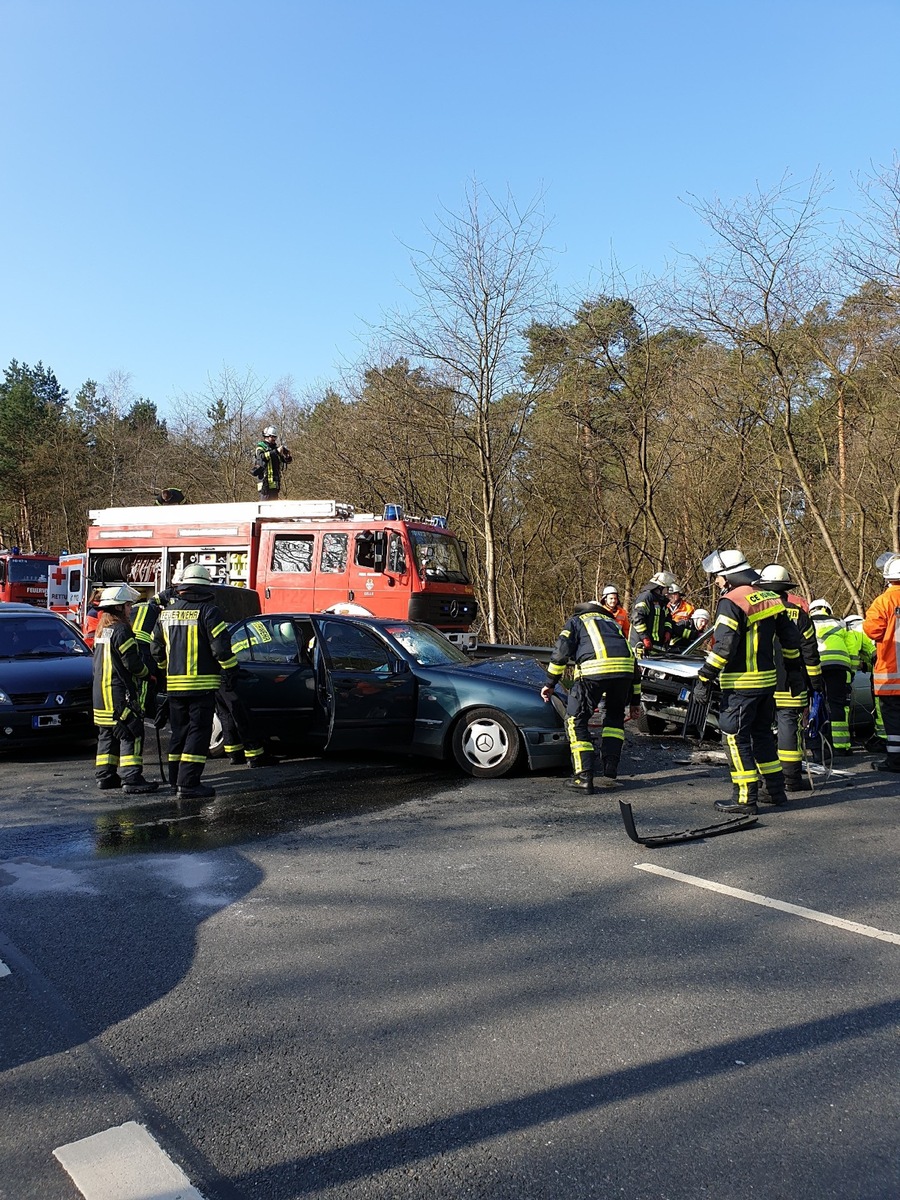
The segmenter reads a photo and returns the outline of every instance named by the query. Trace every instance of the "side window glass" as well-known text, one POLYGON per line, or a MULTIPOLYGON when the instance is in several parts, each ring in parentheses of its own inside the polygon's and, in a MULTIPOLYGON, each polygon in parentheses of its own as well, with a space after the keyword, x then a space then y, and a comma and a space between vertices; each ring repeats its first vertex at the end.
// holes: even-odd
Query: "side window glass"
POLYGON ((270 566, 272 571, 291 573, 311 573, 313 565, 314 534, 277 534, 274 539, 272 557, 270 566))
POLYGON ((392 532, 389 539, 387 569, 391 572, 399 574, 404 574, 407 570, 406 554, 402 539, 399 534, 392 532))
POLYGON ((323 641, 333 669, 352 672, 389 674, 392 666, 392 657, 387 647, 368 631, 350 624, 326 621, 322 626, 323 641))
POLYGON ((356 565, 364 568, 373 569, 375 565, 375 545, 374 536, 370 530, 356 535, 354 561, 356 565))
POLYGON ((299 648, 293 623, 289 620, 278 621, 264 618, 258 618, 246 624, 250 632, 250 652, 253 663, 287 664, 300 662, 299 648))
POLYGON ((322 545, 320 565, 322 573, 342 573, 346 571, 348 550, 348 535, 344 533, 324 532, 322 539, 322 545))
POLYGON ((70 593, 80 593, 81 587, 81 569, 74 569, 69 576, 69 580, 68 589, 70 593))

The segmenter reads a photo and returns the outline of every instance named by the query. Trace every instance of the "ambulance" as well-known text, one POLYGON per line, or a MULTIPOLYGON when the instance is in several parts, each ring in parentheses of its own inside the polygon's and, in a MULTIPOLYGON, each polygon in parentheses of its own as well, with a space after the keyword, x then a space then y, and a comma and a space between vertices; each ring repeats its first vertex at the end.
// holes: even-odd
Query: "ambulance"
POLYGON ((147 597, 179 581, 183 569, 191 563, 207 566, 214 582, 255 589, 263 612, 310 613, 320 611, 367 614, 430 623, 463 648, 475 647, 476 636, 471 629, 478 610, 462 544, 448 529, 445 517, 408 517, 399 505, 386 505, 382 514, 357 512, 352 505, 334 500, 282 501, 112 508, 90 511, 86 553, 81 564, 66 565, 66 605, 72 605, 72 574, 79 571, 77 605, 83 616, 86 598, 94 587, 126 582, 147 597))

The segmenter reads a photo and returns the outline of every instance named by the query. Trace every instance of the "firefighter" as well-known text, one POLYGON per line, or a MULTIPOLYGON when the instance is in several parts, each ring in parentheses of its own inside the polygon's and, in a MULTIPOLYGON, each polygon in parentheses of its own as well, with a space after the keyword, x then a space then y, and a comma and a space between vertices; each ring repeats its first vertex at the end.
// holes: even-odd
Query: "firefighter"
POLYGON ((703 561, 703 568, 714 580, 721 593, 714 619, 715 643, 707 654, 692 695, 699 704, 708 703, 713 683, 719 681, 722 691, 719 721, 731 767, 732 797, 714 802, 717 811, 756 813, 761 775, 768 790, 763 802, 783 804, 786 800, 785 782, 772 729, 775 718, 776 661, 775 642, 780 642, 787 674, 792 683, 800 677, 800 633, 789 617, 781 598, 774 592, 758 586, 759 576, 738 549, 711 552, 703 561))
POLYGON ((94 644, 94 638, 101 614, 99 606, 99 601, 104 589, 100 587, 95 587, 90 594, 87 606, 82 630, 85 641, 92 649, 94 644))
MULTIPOLYGON (((131 618, 132 628, 145 662, 150 670, 152 676, 155 666, 152 656, 152 639, 158 620, 160 610, 176 595, 173 589, 169 589, 155 595, 148 600, 140 602, 134 607, 131 618)), ((140 697, 142 709, 151 719, 155 718, 157 711, 157 694, 155 686, 146 680, 141 686, 140 697)))
POLYGON ((257 443, 255 450, 255 465, 252 472, 257 479, 257 485, 260 501, 278 500, 280 494, 282 467, 292 463, 292 456, 286 446, 278 443, 277 431, 274 426, 266 426, 263 431, 262 439, 257 443))
POLYGON ((694 605, 685 599, 683 585, 674 581, 668 588, 668 607, 673 624, 677 626, 689 621, 695 609, 694 605))
POLYGON ((604 587, 601 596, 601 604, 614 618, 620 626, 627 639, 630 631, 630 622, 627 611, 621 606, 618 588, 611 584, 604 587))
POLYGON ((153 492, 155 498, 154 502, 155 506, 171 506, 184 504, 186 502, 184 494, 180 489, 174 488, 166 488, 157 493, 153 492))
POLYGON ((661 571, 652 575, 646 586, 639 594, 632 609, 629 642, 638 658, 653 649, 665 649, 670 645, 674 630, 666 599, 666 589, 676 581, 670 572, 661 571))
POLYGON ((710 622, 710 615, 707 609, 697 609, 693 611, 689 620, 676 624, 671 643, 672 647, 680 652, 684 651, 694 640, 707 630, 710 622))
POLYGON ((550 701, 554 688, 570 661, 575 663, 575 678, 566 703, 566 724, 575 774, 567 785, 593 795, 595 747, 590 735, 589 720, 602 700, 606 702, 600 747, 602 770, 601 787, 617 787, 618 767, 624 741, 625 708, 633 720, 639 715, 640 677, 636 659, 617 621, 605 607, 595 600, 577 606, 561 632, 552 653, 548 669, 549 682, 540 689, 545 704, 550 701))
POLYGON ((215 794, 214 788, 200 783, 211 739, 216 694, 223 676, 232 687, 237 667, 226 622, 214 601, 209 571, 201 565, 191 564, 186 568, 171 600, 161 611, 153 636, 152 653, 155 662, 167 671, 167 691, 171 731, 168 757, 170 785, 177 787, 178 798, 212 798, 215 794))
POLYGON ((139 595, 131 588, 123 584, 103 589, 97 603, 100 610, 100 617, 95 634, 93 670, 93 715, 98 734, 96 761, 97 785, 102 791, 121 787, 128 794, 155 793, 159 784, 144 779, 142 758, 143 714, 138 697, 138 686, 150 673, 142 657, 130 623, 131 604, 139 595))
POLYGON ((900 554, 891 554, 883 564, 883 577, 888 586, 884 592, 875 599, 867 611, 863 626, 864 633, 875 643, 876 651, 874 674, 874 690, 881 707, 886 743, 886 758, 873 764, 873 770, 900 772, 900 656, 898 650, 900 603, 900 554))
POLYGON ((710 615, 709 611, 703 608, 696 608, 691 617, 691 623, 693 627, 695 635, 698 636, 706 631, 710 622, 710 615))
POLYGON ((789 686, 783 654, 776 651, 777 682, 775 694, 777 742, 778 757, 781 763, 787 792, 810 791, 810 783, 803 778, 802 767, 803 756, 801 718, 809 703, 807 685, 811 691, 823 691, 823 683, 815 627, 809 615, 809 603, 792 589, 796 586, 785 567, 772 563, 761 571, 760 583, 781 597, 789 617, 796 626, 802 639, 801 652, 806 674, 802 681, 795 673, 793 686, 789 686))
POLYGON ((834 617, 832 607, 828 601, 820 598, 810 602, 809 614, 814 624, 818 646, 825 693, 828 705, 830 724, 830 734, 826 729, 825 738, 830 743, 834 755, 843 756, 852 754, 849 730, 849 711, 852 675, 851 666, 852 656, 844 623, 834 617))

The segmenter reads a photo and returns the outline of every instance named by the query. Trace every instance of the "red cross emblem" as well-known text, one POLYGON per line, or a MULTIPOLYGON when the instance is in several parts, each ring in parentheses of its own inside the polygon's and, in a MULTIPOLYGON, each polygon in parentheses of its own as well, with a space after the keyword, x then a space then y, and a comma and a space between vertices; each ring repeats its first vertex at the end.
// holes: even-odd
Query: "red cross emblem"
POLYGON ((66 576, 63 567, 57 566, 54 572, 52 572, 51 577, 56 584, 59 585, 63 582, 66 576))

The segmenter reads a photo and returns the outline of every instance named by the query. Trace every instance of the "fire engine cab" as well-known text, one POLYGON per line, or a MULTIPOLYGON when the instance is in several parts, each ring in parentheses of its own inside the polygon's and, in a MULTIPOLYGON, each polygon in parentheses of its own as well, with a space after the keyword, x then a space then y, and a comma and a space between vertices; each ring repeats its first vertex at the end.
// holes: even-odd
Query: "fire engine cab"
POLYGON ((333 501, 283 501, 119 508, 90 511, 86 560, 80 567, 81 609, 91 588, 125 581, 147 597, 177 582, 186 565, 197 563, 208 568, 215 582, 256 589, 263 612, 363 611, 378 616, 431 623, 460 646, 475 646, 475 635, 470 630, 477 608, 462 546, 441 517, 410 518, 396 505, 387 505, 382 515, 356 512, 350 504, 333 501))
POLYGON ((23 553, 16 547, 6 550, 0 550, 0 601, 26 603, 41 607, 47 606, 48 580, 48 572, 59 564, 56 556, 39 553, 23 553))

